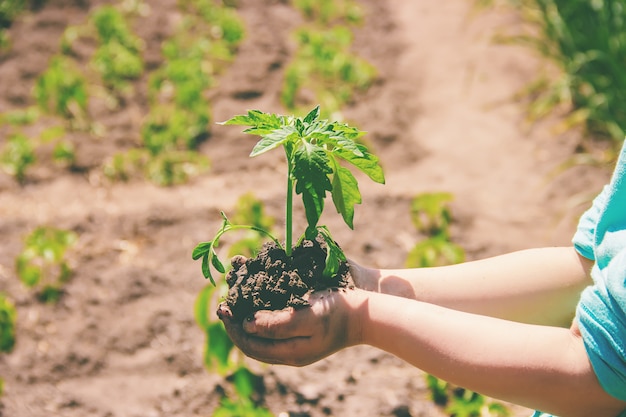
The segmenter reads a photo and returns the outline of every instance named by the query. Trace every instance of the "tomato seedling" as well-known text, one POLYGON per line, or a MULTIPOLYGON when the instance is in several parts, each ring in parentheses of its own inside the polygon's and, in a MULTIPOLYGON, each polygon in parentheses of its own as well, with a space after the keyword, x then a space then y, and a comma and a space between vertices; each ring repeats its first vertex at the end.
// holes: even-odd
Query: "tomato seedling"
POLYGON ((282 146, 287 160, 285 243, 281 244, 278 239, 265 229, 252 225, 233 225, 222 211, 223 223, 213 240, 200 243, 195 247, 192 256, 194 260, 202 259, 202 274, 216 284, 211 272, 211 265, 221 273, 225 273, 226 268, 217 255, 216 248, 222 235, 229 231, 240 229, 255 230, 271 239, 290 257, 293 249, 293 193, 301 195, 308 224, 298 243, 305 239, 315 240, 320 235, 326 244, 325 277, 333 277, 337 271, 341 262, 347 261, 344 253, 332 238, 328 228, 317 224, 322 214, 327 191, 331 194, 335 208, 349 227, 353 229, 354 206, 362 202, 357 180, 349 169, 341 165, 341 161, 346 161, 377 183, 384 184, 384 174, 377 157, 370 153, 365 146, 356 141, 365 133, 346 124, 320 119, 320 109, 318 105, 304 117, 286 116, 266 113, 256 110, 248 111, 247 115, 238 115, 221 124, 247 126, 245 133, 261 136, 249 156, 255 157, 282 146))

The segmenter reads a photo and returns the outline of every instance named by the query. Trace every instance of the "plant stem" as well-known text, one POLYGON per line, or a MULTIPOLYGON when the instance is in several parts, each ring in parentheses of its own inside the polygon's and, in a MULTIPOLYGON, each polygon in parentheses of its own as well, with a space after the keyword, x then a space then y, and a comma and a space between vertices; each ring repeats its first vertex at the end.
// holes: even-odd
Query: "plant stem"
POLYGON ((288 154, 287 162, 288 166, 286 205, 286 217, 285 222, 286 234, 285 251, 287 256, 291 256, 292 249, 293 231, 293 189, 292 166, 291 161, 288 154))

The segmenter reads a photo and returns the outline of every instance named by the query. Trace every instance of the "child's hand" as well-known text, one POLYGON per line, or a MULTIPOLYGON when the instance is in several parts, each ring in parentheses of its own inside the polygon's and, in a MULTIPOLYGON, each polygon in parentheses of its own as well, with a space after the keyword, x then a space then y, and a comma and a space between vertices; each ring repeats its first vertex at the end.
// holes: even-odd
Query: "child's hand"
POLYGON ((233 321, 227 306, 221 304, 217 314, 224 322, 226 329, 234 343, 248 356, 264 362, 300 366, 307 365, 323 358, 345 347, 360 343, 360 328, 359 311, 366 299, 366 292, 359 290, 327 290, 312 294, 309 299, 310 306, 297 309, 289 308, 278 311, 259 311, 241 323, 233 321))

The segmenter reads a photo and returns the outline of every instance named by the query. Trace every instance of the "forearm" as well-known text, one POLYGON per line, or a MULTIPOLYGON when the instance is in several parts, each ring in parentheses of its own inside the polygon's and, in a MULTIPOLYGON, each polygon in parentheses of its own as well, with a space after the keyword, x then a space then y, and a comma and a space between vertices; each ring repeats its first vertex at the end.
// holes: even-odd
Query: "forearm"
POLYGON ((372 345, 396 355, 417 367, 440 378, 489 396, 554 413, 561 416, 614 416, 625 406, 607 395, 600 387, 588 361, 582 341, 567 329, 524 324, 457 311, 426 303, 369 292, 355 310, 360 331, 359 342, 372 345))
POLYGON ((483 260, 442 267, 408 269, 362 270, 360 288, 413 299, 468 312, 529 323, 569 326, 581 291, 590 284, 589 271, 592 262, 580 257, 572 247, 555 247, 520 251, 483 260))

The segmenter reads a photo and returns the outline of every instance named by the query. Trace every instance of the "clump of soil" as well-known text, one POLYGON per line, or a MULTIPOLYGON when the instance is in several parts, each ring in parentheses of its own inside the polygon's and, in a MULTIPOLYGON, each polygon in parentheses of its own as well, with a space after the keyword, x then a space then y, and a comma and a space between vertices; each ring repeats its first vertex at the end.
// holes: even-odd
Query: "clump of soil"
POLYGON ((226 302, 235 320, 241 320, 258 310, 266 309, 271 310, 278 310, 288 307, 300 308, 309 305, 306 299, 306 295, 315 291, 331 288, 343 288, 352 286, 348 262, 342 262, 335 277, 329 278, 322 275, 325 267, 326 245, 322 238, 314 240, 305 240, 293 250, 291 256, 287 256, 285 251, 274 242, 265 243, 258 255, 254 258, 235 257, 232 261, 232 268, 226 276, 229 290, 226 302))

